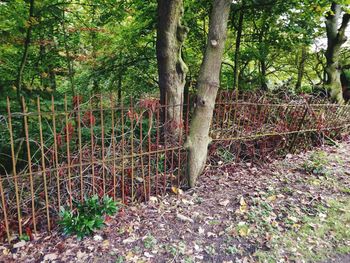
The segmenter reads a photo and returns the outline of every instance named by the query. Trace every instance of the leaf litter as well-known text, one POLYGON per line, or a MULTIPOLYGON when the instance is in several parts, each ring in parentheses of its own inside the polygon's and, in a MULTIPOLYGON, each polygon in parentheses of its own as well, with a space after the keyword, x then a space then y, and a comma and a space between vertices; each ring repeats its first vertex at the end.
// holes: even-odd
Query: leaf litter
MULTIPOLYGON (((350 235, 342 235, 340 239, 332 228, 318 238, 317 230, 324 227, 324 223, 331 217, 331 202, 338 200, 350 202, 350 142, 345 142, 336 147, 324 147, 320 149, 328 154, 327 174, 312 174, 301 167, 309 158, 312 152, 295 155, 288 154, 285 159, 275 161, 269 164, 238 163, 232 164, 223 164, 219 167, 208 167, 200 179, 198 187, 185 192, 175 187, 165 196, 152 196, 149 202, 129 207, 110 219, 106 227, 93 235, 80 241, 73 237, 64 237, 57 231, 48 236, 41 234, 34 236, 34 240, 26 242, 19 240, 13 244, 0 246, 0 262, 259 262, 288 262, 317 261, 329 258, 331 260, 342 259, 341 253, 350 253, 350 251, 337 249, 350 246, 350 235), (302 231, 305 227, 314 234, 304 239, 302 231), (287 237, 292 237, 304 244, 304 248, 300 248, 287 237), (288 247, 285 243, 289 242, 296 247, 288 247)), ((340 205, 338 210, 347 213, 340 205)))

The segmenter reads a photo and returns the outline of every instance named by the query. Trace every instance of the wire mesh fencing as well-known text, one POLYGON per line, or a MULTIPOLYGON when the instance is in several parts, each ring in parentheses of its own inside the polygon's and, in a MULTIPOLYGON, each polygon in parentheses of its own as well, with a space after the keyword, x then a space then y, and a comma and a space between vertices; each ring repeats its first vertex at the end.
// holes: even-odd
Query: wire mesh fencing
POLYGON ((36 232, 46 229, 50 231, 54 226, 61 206, 73 207, 74 201, 83 201, 85 197, 96 194, 101 197, 107 195, 125 204, 148 200, 151 195, 162 195, 172 187, 180 187, 186 156, 182 148, 185 129, 185 125, 181 124, 181 132, 175 137, 170 134, 170 127, 174 125, 167 120, 167 113, 177 110, 186 111, 187 105, 160 105, 158 100, 150 98, 141 100, 134 104, 133 99, 129 100, 127 106, 117 105, 112 97, 96 96, 85 101, 79 96, 75 96, 70 103, 65 97, 63 102, 55 102, 53 96, 50 103, 39 100, 27 102, 22 98, 21 112, 11 112, 11 101, 7 99, 7 113, 2 115, 1 127, 2 137, 0 194, 1 198, 1 220, 0 231, 10 239, 11 231, 17 232, 20 236, 28 230, 36 232))
POLYGON ((344 132, 348 132, 350 124, 350 105, 344 105, 332 104, 326 101, 312 97, 308 98, 300 97, 296 100, 291 101, 275 102, 273 98, 250 96, 235 100, 235 92, 228 92, 224 91, 218 94, 211 130, 211 135, 213 142, 209 149, 209 159, 216 161, 221 158, 230 161, 236 161, 242 159, 246 159, 267 160, 270 156, 285 154, 293 151, 298 148, 302 150, 314 145, 319 145, 323 143, 325 139, 332 140, 339 137, 344 132))
MULTIPOLYGON (((83 201, 85 197, 95 194, 101 197, 107 195, 125 204, 146 201, 153 195, 162 195, 171 189, 183 187, 186 183, 187 154, 183 144, 189 132, 189 124, 191 117, 190 96, 180 105, 161 105, 157 98, 143 98, 137 101, 129 99, 123 103, 112 96, 98 96, 86 99, 78 95, 71 99, 31 100, 22 99, 20 105, 7 99, 6 112, 0 112, 0 235, 1 240, 11 240, 11 236, 15 234, 22 235, 29 231, 35 232, 54 229, 61 206, 72 207, 74 202, 83 201), (175 122, 169 116, 180 116, 175 111, 180 114, 181 121, 175 122)), ((325 138, 331 138, 349 129, 350 121, 349 111, 350 106, 320 103, 312 103, 304 100, 288 103, 273 103, 260 98, 246 97, 236 101, 234 92, 223 92, 218 93, 210 134, 213 140, 209 148, 209 164, 218 160, 237 161, 252 158, 264 160, 272 153, 279 151, 289 152, 307 140, 319 141, 325 138)))

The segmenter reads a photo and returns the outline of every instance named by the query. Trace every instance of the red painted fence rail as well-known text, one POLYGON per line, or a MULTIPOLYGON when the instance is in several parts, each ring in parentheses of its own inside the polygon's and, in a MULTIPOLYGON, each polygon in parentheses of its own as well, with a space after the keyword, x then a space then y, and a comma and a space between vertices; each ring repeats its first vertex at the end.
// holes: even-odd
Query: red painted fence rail
MULTIPOLYGON (((22 235, 29 232, 49 231, 55 227, 61 206, 72 207, 73 201, 82 201, 86 197, 95 194, 102 196, 107 195, 125 204, 146 201, 153 195, 162 195, 174 187, 181 188, 186 184, 186 168, 187 154, 183 146, 189 131, 189 121, 191 114, 190 99, 179 105, 160 105, 156 98, 144 98, 137 101, 129 98, 125 104, 118 103, 114 96, 100 96, 84 99, 80 95, 69 100, 65 98, 56 101, 53 97, 49 100, 40 99, 27 101, 22 97, 21 108, 13 101, 7 100, 6 112, 0 112, 0 241, 11 240, 11 235, 22 235), (178 124, 182 131, 176 137, 172 136, 173 123, 169 122, 166 113, 170 111, 180 111, 183 117, 183 123, 178 124)), ((214 162, 223 157, 222 153, 236 161, 248 157, 261 159, 278 150, 291 151, 295 147, 309 139, 315 141, 336 136, 347 130, 350 124, 350 106, 344 105, 312 103, 301 100, 291 103, 274 103, 264 100, 253 98, 234 99, 234 92, 221 92, 218 96, 213 119, 211 133, 213 141, 209 149, 209 162, 214 162)))

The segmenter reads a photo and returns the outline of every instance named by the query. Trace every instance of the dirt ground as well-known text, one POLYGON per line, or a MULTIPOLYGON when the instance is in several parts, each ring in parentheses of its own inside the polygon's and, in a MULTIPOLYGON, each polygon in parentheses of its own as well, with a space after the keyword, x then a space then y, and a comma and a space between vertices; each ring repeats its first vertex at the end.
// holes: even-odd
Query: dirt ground
POLYGON ((270 164, 258 165, 250 163, 238 164, 233 163, 207 167, 205 173, 200 179, 198 187, 177 195, 170 193, 164 197, 152 197, 149 203, 126 208, 115 217, 107 220, 105 228, 94 235, 79 241, 74 237, 64 237, 58 232, 53 232, 50 236, 40 235, 30 242, 18 242, 11 246, 0 246, 0 262, 227 262, 350 262, 350 142, 344 142, 334 146, 328 146, 309 152, 296 155, 288 155, 282 160, 277 160, 270 164))

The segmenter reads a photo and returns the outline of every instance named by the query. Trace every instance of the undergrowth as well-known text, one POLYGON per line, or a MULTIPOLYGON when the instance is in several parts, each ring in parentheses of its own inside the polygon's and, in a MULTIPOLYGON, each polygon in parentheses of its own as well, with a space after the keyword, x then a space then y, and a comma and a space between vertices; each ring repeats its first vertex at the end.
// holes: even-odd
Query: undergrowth
POLYGON ((315 175, 327 175, 328 173, 328 169, 325 167, 329 164, 329 160, 327 158, 327 154, 323 151, 317 151, 313 153, 312 153, 309 159, 304 162, 303 167, 307 173, 311 173, 315 175))
POLYGON ((63 207, 61 207, 59 224, 61 227, 65 235, 76 235, 80 239, 88 235, 91 235, 94 231, 103 227, 104 223, 104 215, 113 216, 118 210, 118 205, 111 197, 105 196, 100 200, 98 196, 94 194, 94 196, 85 199, 84 202, 74 202, 73 209, 66 209, 63 207))

